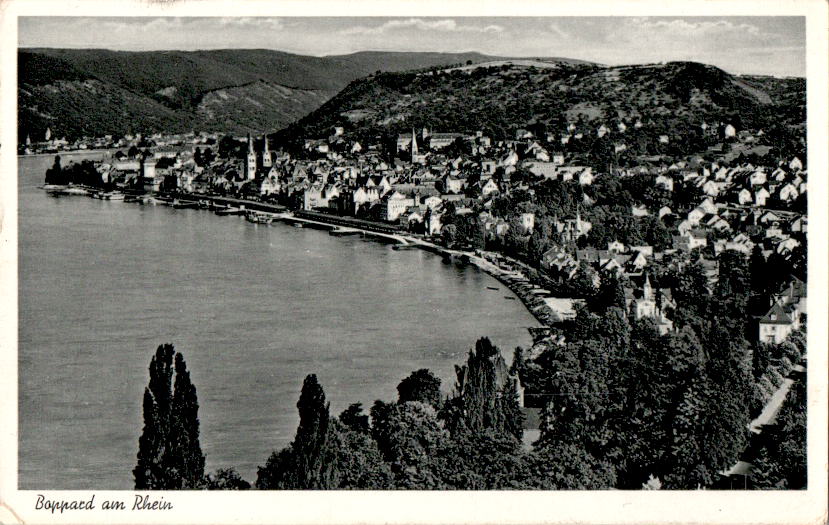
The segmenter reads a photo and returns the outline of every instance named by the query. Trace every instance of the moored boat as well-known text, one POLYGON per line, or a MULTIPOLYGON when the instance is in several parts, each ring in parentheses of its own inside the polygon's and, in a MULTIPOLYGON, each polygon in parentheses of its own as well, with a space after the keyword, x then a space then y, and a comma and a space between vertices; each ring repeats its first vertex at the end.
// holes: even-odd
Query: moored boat
POLYGON ((173 207, 176 209, 198 209, 200 204, 196 201, 190 201, 177 199, 173 199, 173 207))
POLYGON ((245 216, 246 220, 253 223, 258 224, 269 224, 273 221, 274 217, 272 215, 258 212, 249 211, 245 216))
POLYGON ((239 215, 244 214, 244 210, 240 208, 226 207, 227 208, 218 209, 214 212, 218 215, 224 216, 231 215, 239 215))

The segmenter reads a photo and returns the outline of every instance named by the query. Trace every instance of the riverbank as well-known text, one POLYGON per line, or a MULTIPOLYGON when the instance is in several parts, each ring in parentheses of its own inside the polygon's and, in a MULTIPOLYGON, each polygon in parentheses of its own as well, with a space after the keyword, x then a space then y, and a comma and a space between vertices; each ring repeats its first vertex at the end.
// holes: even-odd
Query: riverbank
POLYGON ((199 201, 204 200, 227 206, 235 206, 247 210, 272 213, 275 219, 288 223, 306 223, 310 226, 330 226, 330 233, 336 234, 341 230, 367 237, 376 237, 393 241, 400 247, 421 249, 441 256, 446 259, 472 265, 496 279, 518 297, 525 308, 545 329, 532 328, 531 332, 535 340, 537 333, 543 335, 550 330, 545 330, 567 317, 568 311, 554 309, 545 299, 554 297, 551 292, 532 283, 524 273, 514 267, 509 267, 496 263, 501 256, 494 253, 464 251, 447 248, 429 241, 420 236, 399 232, 394 232, 391 226, 380 224, 363 227, 368 221, 351 220, 314 212, 312 217, 306 217, 303 212, 295 213, 288 211, 284 206, 257 201, 210 195, 183 194, 178 197, 186 200, 199 201))

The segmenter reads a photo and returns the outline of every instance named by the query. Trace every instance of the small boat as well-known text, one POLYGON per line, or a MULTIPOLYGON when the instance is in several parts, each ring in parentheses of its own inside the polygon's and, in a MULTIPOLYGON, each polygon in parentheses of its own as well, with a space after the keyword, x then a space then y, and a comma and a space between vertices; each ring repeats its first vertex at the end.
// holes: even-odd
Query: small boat
POLYGON ((240 208, 227 207, 222 209, 217 209, 215 212, 216 214, 221 216, 234 215, 239 215, 244 214, 244 210, 240 208))
POLYGON ((516 300, 516 298, 514 297, 508 296, 504 296, 505 299, 510 300, 516 300))
POLYGON ((304 227, 303 223, 299 222, 295 222, 291 225, 297 228, 302 228, 304 227))
POLYGON ((245 216, 246 220, 255 224, 269 224, 274 220, 273 216, 266 214, 254 212, 248 212, 245 216))
POLYGON ((100 198, 107 200, 121 201, 125 200, 125 195, 120 192, 106 192, 101 194, 100 198))
POLYGON ((492 290, 500 290, 498 289, 500 288, 496 287, 487 286, 487 289, 492 290))
POLYGON ((52 192, 53 191, 63 191, 68 189, 67 185, 45 184, 40 188, 44 190, 52 192))
POLYGON ((176 209, 199 209, 199 203, 195 201, 188 201, 184 200, 174 199, 173 202, 173 207, 176 209))

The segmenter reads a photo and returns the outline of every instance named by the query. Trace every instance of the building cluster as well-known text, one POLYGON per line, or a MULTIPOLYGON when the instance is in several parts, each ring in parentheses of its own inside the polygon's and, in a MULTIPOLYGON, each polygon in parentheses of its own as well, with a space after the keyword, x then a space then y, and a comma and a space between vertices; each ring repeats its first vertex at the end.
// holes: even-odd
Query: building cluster
MULTIPOLYGON (((651 246, 627 246, 617 241, 608 242, 606 249, 589 248, 573 249, 566 243, 557 243, 541 256, 541 267, 557 277, 572 278, 585 264, 594 271, 597 286, 599 271, 612 271, 627 278, 637 288, 625 290, 628 298, 658 294, 648 289, 647 272, 658 272, 692 261, 702 265, 710 287, 717 282, 719 271, 716 256, 729 249, 751 256, 757 249, 766 260, 773 255, 785 259, 791 257, 807 230, 807 216, 784 208, 800 195, 805 195, 807 174, 798 158, 793 158, 788 163, 777 166, 755 166, 748 164, 731 167, 721 167, 715 162, 691 168, 681 162, 658 171, 653 183, 669 194, 679 182, 691 183, 703 189, 704 199, 688 211, 675 212, 667 206, 652 209, 640 204, 631 207, 630 214, 635 217, 654 215, 671 228, 673 240, 669 249, 658 251, 651 246), (742 201, 737 196, 746 192, 762 198, 742 201), (690 260, 682 254, 696 254, 690 260)), ((778 298, 769 298, 769 311, 758 318, 758 340, 778 342, 799 325, 805 305, 799 298, 805 295, 805 286, 795 283, 797 299, 783 301, 778 298)), ((635 306, 635 318, 645 316, 654 318, 661 332, 669 331, 672 325, 661 308, 642 308, 635 306)), ((672 306, 669 299, 664 303, 672 306)))
POLYGON ((72 140, 68 140, 64 137, 58 139, 53 133, 51 128, 47 127, 41 140, 33 139, 31 135, 26 136, 24 142, 20 145, 18 153, 24 155, 106 149, 140 147, 163 147, 167 146, 187 148, 200 145, 215 144, 218 140, 218 135, 214 133, 197 133, 167 134, 157 133, 145 136, 140 133, 126 135, 118 137, 111 134, 96 137, 85 136, 72 140))

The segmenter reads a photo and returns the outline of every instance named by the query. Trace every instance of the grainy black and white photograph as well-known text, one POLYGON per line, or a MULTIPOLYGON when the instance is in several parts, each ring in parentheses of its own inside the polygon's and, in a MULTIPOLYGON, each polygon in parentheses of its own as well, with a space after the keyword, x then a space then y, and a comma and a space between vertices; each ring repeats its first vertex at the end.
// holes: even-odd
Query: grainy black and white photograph
POLYGON ((827 349, 807 345, 813 323, 825 325, 825 297, 814 307, 812 278, 825 279, 826 268, 809 267, 809 212, 826 200, 809 201, 813 158, 826 152, 807 146, 807 16, 230 16, 51 16, 47 12, 16 18, 16 143, 3 143, 4 154, 16 147, 16 199, 17 287, 17 489, 38 496, 28 513, 36 520, 93 509, 118 510, 118 502, 65 497, 62 491, 125 491, 126 511, 173 509, 175 491, 480 491, 805 491, 827 472, 807 469, 807 356, 827 349))

